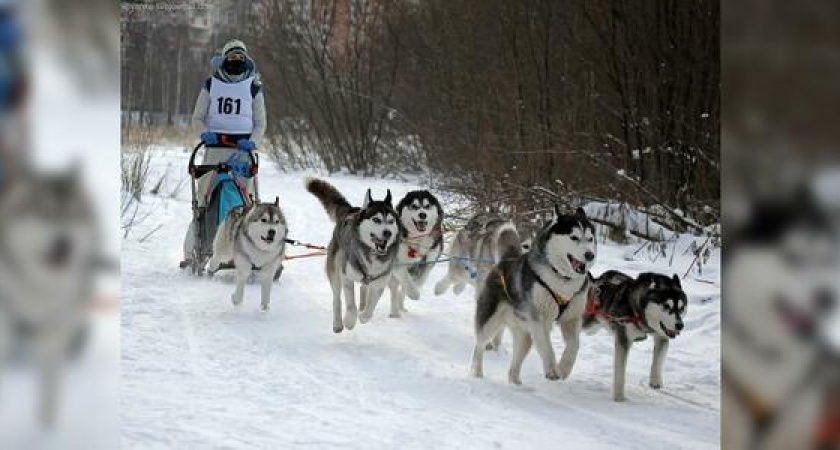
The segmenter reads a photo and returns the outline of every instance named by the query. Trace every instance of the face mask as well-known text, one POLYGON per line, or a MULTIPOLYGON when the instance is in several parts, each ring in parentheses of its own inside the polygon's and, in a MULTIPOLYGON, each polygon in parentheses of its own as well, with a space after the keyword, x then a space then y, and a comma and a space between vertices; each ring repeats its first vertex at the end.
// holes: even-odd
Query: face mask
POLYGON ((231 61, 227 60, 223 63, 223 67, 229 74, 237 75, 242 74, 245 70, 246 65, 244 60, 235 60, 231 61))

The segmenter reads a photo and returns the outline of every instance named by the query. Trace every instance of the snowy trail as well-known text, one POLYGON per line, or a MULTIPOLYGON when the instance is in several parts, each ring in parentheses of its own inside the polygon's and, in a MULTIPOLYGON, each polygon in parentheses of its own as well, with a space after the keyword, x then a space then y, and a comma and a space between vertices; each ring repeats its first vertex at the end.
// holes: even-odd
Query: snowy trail
MULTIPOLYGON (((388 318, 388 292, 383 296, 372 322, 335 336, 331 328, 331 293, 323 271, 323 257, 288 261, 283 276, 273 289, 271 313, 259 313, 259 286, 247 286, 245 304, 236 311, 231 305, 232 273, 200 280, 178 270, 183 234, 190 219, 189 188, 186 184, 174 199, 168 193, 184 177, 187 154, 164 149, 153 157, 154 172, 170 174, 160 197, 146 196, 144 208, 153 213, 122 245, 122 422, 124 443, 131 448, 483 448, 717 448, 719 440, 719 286, 685 280, 691 302, 683 335, 673 342, 665 366, 665 389, 659 393, 647 387, 652 342, 634 345, 628 368, 627 403, 611 402, 612 339, 605 331, 582 337, 581 355, 570 379, 553 383, 543 378, 536 352, 530 353, 523 367, 523 387, 511 387, 506 381, 510 339, 501 353, 487 353, 484 380, 470 379, 467 374, 472 346, 473 291, 434 297, 432 287, 444 272, 443 264, 434 270, 419 302, 406 301, 409 311, 400 319, 388 318), (162 224, 144 243, 138 239, 162 224)), ((294 239, 326 244, 333 227, 315 198, 304 191, 303 173, 279 174, 266 164, 262 167, 260 193, 264 200, 279 195, 294 239)), ((353 202, 360 202, 369 186, 378 198, 388 186, 398 198, 414 187, 396 182, 344 177, 329 178, 353 202)), ((624 261, 631 248, 601 245, 596 273, 611 268, 633 272, 657 268, 644 260, 624 261)), ((563 350, 559 331, 552 335, 557 352, 563 350)), ((662 271, 683 273, 690 259, 673 268, 662 271)))

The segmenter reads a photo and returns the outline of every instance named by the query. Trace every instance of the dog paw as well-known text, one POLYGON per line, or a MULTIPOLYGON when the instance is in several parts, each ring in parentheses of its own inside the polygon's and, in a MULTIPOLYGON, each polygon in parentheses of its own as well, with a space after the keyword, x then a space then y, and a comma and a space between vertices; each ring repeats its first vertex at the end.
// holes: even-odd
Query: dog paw
POLYGON ((650 387, 654 389, 661 389, 663 385, 661 381, 655 381, 651 380, 649 384, 650 387))
POLYGON ((466 286, 466 283, 459 283, 454 287, 453 291, 456 295, 460 295, 464 290, 466 286))
POLYGON ((624 394, 614 394, 613 396, 613 400, 616 402, 625 402, 626 400, 626 398, 624 394))
POLYGON ((261 305, 261 311, 264 313, 266 313, 270 311, 270 305, 268 304, 265 304, 261 305))
POLYGON ((398 312, 392 312, 389 314, 389 318, 401 318, 401 314, 398 312))
POLYGON ((491 343, 487 343, 485 347, 487 351, 497 351, 498 349, 496 345, 494 343, 490 342, 491 343))
POLYGON ((472 367, 470 371, 470 375, 474 378, 483 378, 483 370, 472 367))
POLYGON ((367 313, 361 313, 358 318, 359 322, 363 324, 367 323, 371 319, 371 315, 365 314, 367 313))
POLYGON ((337 334, 341 333, 344 329, 344 327, 342 326, 335 326, 334 324, 333 328, 333 332, 337 334))
POLYGON ((232 304, 236 307, 239 306, 243 303, 243 299, 242 298, 238 298, 234 295, 231 296, 231 300, 232 304))
POLYGON ((509 374, 508 376, 508 380, 510 384, 517 385, 522 385, 522 383, 521 378, 517 375, 509 374))
POLYGON ((420 293, 416 286, 404 286, 404 291, 407 297, 408 297, 412 300, 416 301, 420 299, 420 293))
POLYGON ((447 289, 447 287, 445 283, 439 283, 435 285, 434 292, 435 295, 438 296, 442 295, 447 289))
POLYGON ((556 369, 559 376, 562 380, 566 380, 570 375, 572 371, 572 365, 561 362, 557 365, 557 369, 556 369))
POLYGON ((545 373, 545 378, 549 380, 555 381, 560 379, 560 375, 553 369, 550 370, 545 373))
POLYGON ((353 329, 355 325, 357 320, 357 316, 355 312, 349 312, 345 315, 344 320, 344 325, 348 330, 352 330, 353 329))

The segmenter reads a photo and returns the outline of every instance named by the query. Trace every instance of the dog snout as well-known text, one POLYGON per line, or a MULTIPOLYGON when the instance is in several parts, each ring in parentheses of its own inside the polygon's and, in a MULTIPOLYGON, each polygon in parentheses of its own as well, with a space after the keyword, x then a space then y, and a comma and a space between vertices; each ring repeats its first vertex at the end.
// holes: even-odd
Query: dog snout
POLYGON ((835 308, 836 304, 836 297, 834 292, 829 289, 825 288, 815 292, 814 301, 817 308, 821 311, 831 311, 835 308))
POLYGON ((267 234, 270 239, 272 239, 274 238, 276 234, 276 230, 272 229, 270 229, 267 234))
POLYGON ((421 220, 425 220, 427 218, 427 214, 424 212, 420 212, 418 215, 418 216, 421 220))
POLYGON ((390 238, 392 234, 393 233, 389 230, 384 230, 383 233, 383 237, 386 239, 390 238))
POLYGON ((592 252, 586 252, 584 255, 586 261, 588 262, 592 262, 595 258, 595 254, 592 252))
POLYGON ((682 331, 684 327, 684 323, 682 321, 675 323, 675 327, 677 331, 682 331))

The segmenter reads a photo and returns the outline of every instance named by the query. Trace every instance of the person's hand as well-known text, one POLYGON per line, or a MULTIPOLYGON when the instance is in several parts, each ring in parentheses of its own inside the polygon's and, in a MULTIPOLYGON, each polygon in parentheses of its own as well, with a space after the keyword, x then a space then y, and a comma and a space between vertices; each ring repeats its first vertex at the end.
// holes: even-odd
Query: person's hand
POLYGON ((21 31, 20 27, 15 20, 6 18, 7 19, 0 19, 0 49, 7 51, 12 50, 20 44, 21 31))
POLYGON ((207 131, 209 132, 203 132, 201 135, 201 140, 207 145, 217 145, 218 143, 218 138, 216 134, 216 133, 211 132, 207 131))
POLYGON ((254 150, 255 148, 256 150, 256 145, 252 140, 246 139, 242 139, 237 142, 237 146, 238 150, 245 152, 249 152, 254 150))

